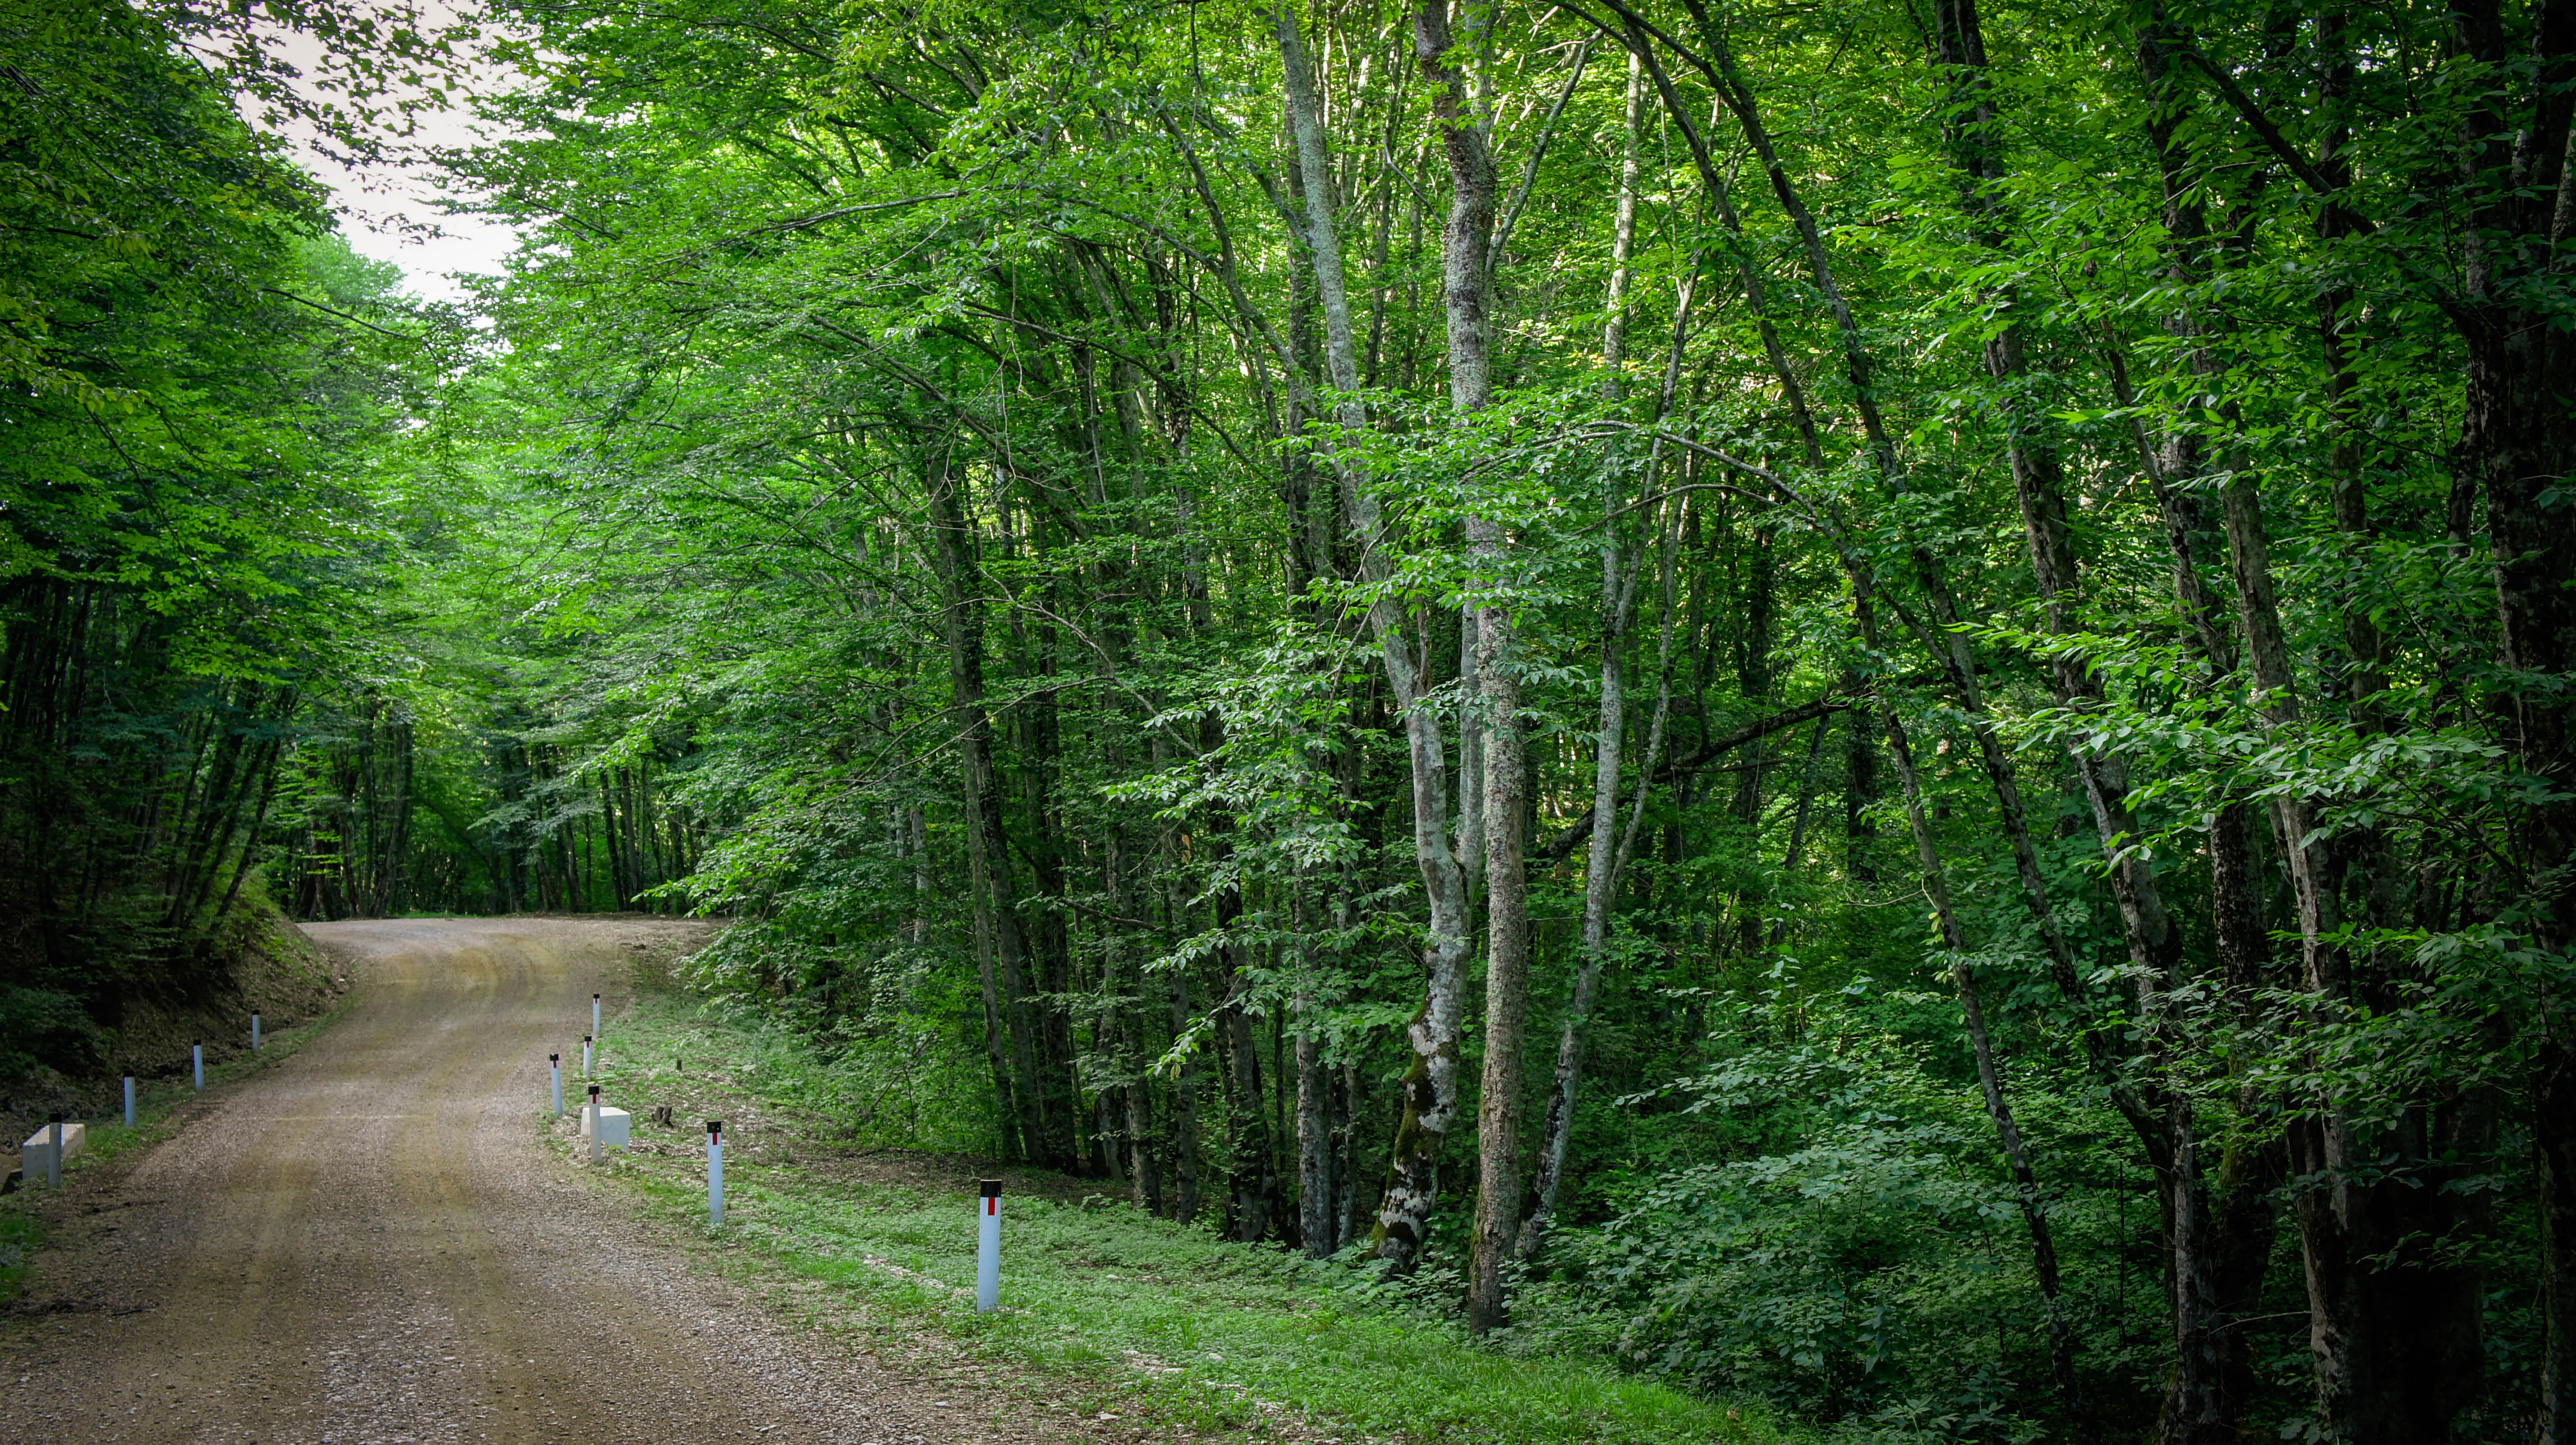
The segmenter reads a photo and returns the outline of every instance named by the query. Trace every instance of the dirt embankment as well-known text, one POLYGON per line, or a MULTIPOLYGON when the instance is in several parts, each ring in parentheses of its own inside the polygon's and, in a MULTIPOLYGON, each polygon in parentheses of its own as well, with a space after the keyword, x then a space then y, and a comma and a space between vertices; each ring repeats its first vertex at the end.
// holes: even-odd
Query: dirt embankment
POLYGON ((190 1071, 192 1043, 203 1042, 210 1068, 250 1051, 250 1015, 260 1013, 264 1032, 273 1035, 324 1014, 338 1003, 349 985, 351 958, 318 942, 293 922, 272 918, 247 925, 230 957, 204 995, 195 999, 143 997, 128 1000, 97 1070, 72 1075, 46 1069, 0 1081, 0 1152, 9 1152, 54 1111, 73 1117, 107 1117, 121 1111, 121 1078, 129 1074, 145 1082, 180 1080, 190 1071))

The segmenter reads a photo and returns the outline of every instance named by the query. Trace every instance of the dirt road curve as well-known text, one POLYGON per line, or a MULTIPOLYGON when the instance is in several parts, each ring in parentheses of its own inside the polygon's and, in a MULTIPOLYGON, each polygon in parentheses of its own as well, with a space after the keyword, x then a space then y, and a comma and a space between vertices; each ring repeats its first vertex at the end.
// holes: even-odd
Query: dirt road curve
POLYGON ((992 1438, 922 1388, 853 1360, 815 1334, 789 1331, 638 1227, 537 1143, 546 1053, 584 1033, 592 990, 623 998, 623 951, 687 924, 516 920, 346 922, 310 931, 365 958, 349 1014, 282 1066, 208 1098, 202 1118, 83 1200, 57 1248, 37 1257, 22 1307, 51 1312, 10 1330, 0 1441, 382 1443, 843 1441, 847 1445, 992 1438))

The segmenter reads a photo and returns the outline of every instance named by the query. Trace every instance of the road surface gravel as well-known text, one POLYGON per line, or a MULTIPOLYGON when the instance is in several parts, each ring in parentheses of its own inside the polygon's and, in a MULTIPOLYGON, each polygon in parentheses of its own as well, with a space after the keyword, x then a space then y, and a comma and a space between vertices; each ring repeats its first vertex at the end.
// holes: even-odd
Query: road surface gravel
POLYGON ((1024 1422, 790 1323, 647 1227, 540 1141, 546 1053, 569 1048, 568 1097, 594 989, 622 1005, 632 952, 700 941, 705 926, 631 916, 613 919, 386 920, 309 926, 311 935, 359 961, 348 1012, 281 1065, 191 1103, 183 1128, 130 1162, 86 1172, 55 1211, 54 1245, 36 1257, 0 1348, 0 1441, 364 1445, 812 1442, 893 1445, 1046 1438, 1024 1422))

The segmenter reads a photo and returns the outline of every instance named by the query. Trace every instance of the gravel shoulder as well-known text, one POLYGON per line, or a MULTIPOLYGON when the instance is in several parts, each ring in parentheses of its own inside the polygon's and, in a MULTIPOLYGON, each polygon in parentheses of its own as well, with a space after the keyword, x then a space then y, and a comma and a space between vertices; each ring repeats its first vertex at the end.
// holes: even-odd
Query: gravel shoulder
POLYGON ((731 1271, 703 1268, 705 1249, 636 1220, 621 1191, 599 1188, 541 1141, 546 1053, 577 1055, 593 990, 621 1009, 633 956, 702 942, 707 925, 630 916, 612 919, 393 920, 316 925, 308 933, 357 960, 358 984, 345 1016, 282 1065, 189 1104, 170 1138, 111 1167, 86 1171, 46 1210, 54 1232, 0 1334, 0 1378, 10 1382, 0 1438, 40 1442, 642 1442, 802 1441, 886 1445, 1046 1439, 1042 1428, 1005 1391, 961 1391, 928 1346, 884 1352, 767 1303, 731 1271))

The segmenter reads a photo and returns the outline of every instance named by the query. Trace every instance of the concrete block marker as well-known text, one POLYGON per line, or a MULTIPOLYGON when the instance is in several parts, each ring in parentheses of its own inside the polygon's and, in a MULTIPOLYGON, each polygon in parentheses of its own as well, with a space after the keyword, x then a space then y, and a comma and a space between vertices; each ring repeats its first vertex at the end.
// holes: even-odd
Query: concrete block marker
POLYGON ((135 1081, 132 1076, 124 1076, 123 1084, 124 1121, 127 1128, 135 1127, 137 1118, 135 1081))
POLYGON ((707 1159, 708 1179, 708 1206, 710 1227, 722 1227, 724 1212, 723 1193, 722 1120, 709 1120, 708 1125, 707 1159))
POLYGON ((552 1113, 554 1118, 560 1119, 563 1113, 562 1076, 560 1054, 549 1054, 549 1061, 551 1084, 552 1113))
POLYGON ((989 1312, 996 1308, 998 1301, 1000 1237, 999 1203, 1002 1186, 1000 1179, 980 1180, 977 1305, 978 1312, 989 1312))
POLYGON ((254 1053, 260 1052, 263 1046, 262 1033, 262 1022, 261 1015, 255 1011, 251 1014, 251 1040, 254 1053))
POLYGON ((31 1185, 41 1173, 50 1187, 58 1189, 64 1160, 81 1152, 85 1146, 85 1125, 77 1121, 66 1122, 58 1114, 51 1116, 50 1122, 28 1138, 22 1146, 22 1174, 31 1185))
POLYGON ((595 1163, 601 1160, 603 1150, 609 1148, 628 1148, 631 1142, 632 1121, 630 1111, 602 1105, 599 1100, 600 1086, 589 1087, 589 1102, 586 1107, 581 1130, 590 1140, 590 1158, 595 1163))
POLYGON ((630 1147, 632 1134, 632 1117, 629 1111, 611 1106, 602 1105, 597 1108, 594 1122, 584 1132, 596 1134, 601 1148, 609 1149, 630 1147))
POLYGON ((192 1056, 195 1090, 202 1092, 205 1085, 202 1041, 192 1042, 192 1056))

